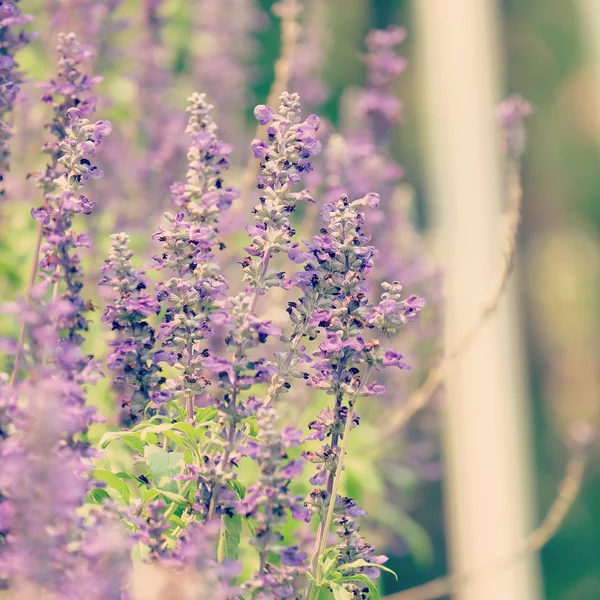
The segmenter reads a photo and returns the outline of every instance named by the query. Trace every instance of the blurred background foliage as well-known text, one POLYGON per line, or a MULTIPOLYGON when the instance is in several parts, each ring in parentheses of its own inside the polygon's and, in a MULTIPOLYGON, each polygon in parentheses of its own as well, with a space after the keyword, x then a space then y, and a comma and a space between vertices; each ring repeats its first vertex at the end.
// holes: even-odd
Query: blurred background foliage
MULTIPOLYGON (((580 419, 597 421, 600 396, 600 154, 600 86, 585 28, 584 0, 505 0, 498 5, 506 94, 518 92, 535 104, 538 110, 529 123, 529 142, 524 171, 525 196, 517 275, 519 280, 521 320, 526 353, 530 405, 533 412, 537 514, 542 516, 553 500, 568 455, 563 443, 565 423, 580 419)), ((399 583, 386 576, 383 584, 387 593, 425 582, 446 572, 441 478, 420 478, 404 461, 405 450, 402 438, 382 441, 367 417, 349 458, 347 489, 377 517, 370 521, 371 535, 391 557, 390 565, 399 575, 399 583), (368 451, 374 445, 385 445, 385 454, 402 457, 384 469, 380 453, 368 451)), ((394 154, 406 170, 405 181, 415 190, 418 227, 428 232, 428 213, 422 167, 422 119, 414 41, 411 37, 411 2, 407 0, 328 0, 324 13, 327 48, 322 72, 331 94, 319 113, 336 125, 340 119, 340 100, 345 88, 364 85, 363 39, 370 29, 394 23, 406 26, 410 35, 401 52, 411 60, 398 85, 398 93, 405 103, 405 119, 391 143, 394 154)), ((600 596, 600 462, 592 459, 581 496, 558 535, 542 551, 541 558, 547 600, 597 600, 600 596)), ((37 202, 37 191, 23 176, 40 164, 42 156, 33 152, 45 138, 40 126, 48 116, 46 108, 36 101, 39 93, 30 83, 25 89, 30 98, 16 117, 27 133, 27 144, 13 143, 13 171, 9 180, 10 200, 3 206, 0 241, 0 300, 7 300, 24 287, 34 235, 34 227, 28 208, 37 202)), ((133 144, 143 144, 133 126, 137 118, 135 92, 131 79, 137 60, 122 64, 118 52, 135 42, 135 32, 126 26, 114 34, 111 48, 96 63, 105 80, 99 87, 101 118, 109 118, 133 144)), ((194 45, 191 12, 195 3, 188 0, 168 0, 164 6, 166 54, 165 63, 174 80, 167 102, 182 112, 188 93, 196 88, 193 76, 194 45)), ((56 69, 50 49, 56 36, 43 0, 23 0, 23 9, 36 17, 32 28, 41 32, 38 40, 20 53, 20 63, 32 82, 47 80, 56 69)), ((269 18, 259 30, 253 91, 256 102, 266 101, 279 51, 279 23, 270 13, 271 0, 259 1, 269 18)), ((96 246, 86 269, 92 279, 107 252, 108 236, 117 225, 114 211, 102 211, 93 226, 96 246)), ((157 221, 152 223, 144 222, 134 237, 135 247, 144 253, 157 221)), ((141 0, 126 0, 118 13, 121 19, 135 21, 141 0)), ((90 351, 101 352, 104 333, 96 322, 89 340, 90 351)), ((109 406, 107 379, 94 392, 94 402, 109 406)), ((122 197, 109 200, 127 214, 126 205, 143 206, 143 201, 122 197)), ((313 402, 298 415, 298 423, 307 423, 315 413, 313 402)), ((15 324, 3 321, 3 334, 12 331, 15 324)), ((252 100, 245 103, 250 128, 252 100)), ((586 28, 600 36, 600 24, 586 28)), ((230 245, 238 246, 242 237, 234 235, 230 245)))

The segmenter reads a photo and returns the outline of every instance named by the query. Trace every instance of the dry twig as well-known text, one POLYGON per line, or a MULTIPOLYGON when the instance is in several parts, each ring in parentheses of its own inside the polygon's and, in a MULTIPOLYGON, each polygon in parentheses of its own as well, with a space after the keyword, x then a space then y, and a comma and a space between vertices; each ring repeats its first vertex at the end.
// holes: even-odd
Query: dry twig
POLYGON ((565 474, 559 486, 557 495, 540 526, 527 537, 522 547, 512 555, 504 558, 473 574, 464 574, 438 578, 426 584, 384 597, 387 600, 434 600, 453 593, 460 587, 475 580, 485 577, 514 565, 518 561, 530 554, 539 551, 557 533, 577 498, 582 485, 587 453, 579 445, 574 451, 567 465, 565 474))
POLYGON ((519 161, 510 161, 508 172, 508 206, 506 240, 506 246, 503 256, 503 264, 489 298, 485 303, 476 319, 455 348, 444 356, 441 362, 431 370, 422 385, 410 395, 406 403, 392 415, 385 425, 384 435, 391 435, 401 428, 418 412, 425 407, 432 398, 435 392, 440 388, 451 369, 470 346, 484 326, 497 309, 506 287, 513 268, 517 242, 517 236, 521 219, 521 209, 523 192, 521 184, 519 161))

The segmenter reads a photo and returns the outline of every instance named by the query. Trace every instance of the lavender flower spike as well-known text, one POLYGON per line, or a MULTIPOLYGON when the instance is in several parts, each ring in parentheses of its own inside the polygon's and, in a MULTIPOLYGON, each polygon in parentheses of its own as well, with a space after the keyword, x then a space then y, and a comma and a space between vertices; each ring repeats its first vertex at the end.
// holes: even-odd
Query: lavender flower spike
POLYGON ((4 515, 10 519, 10 528, 0 562, 0 575, 19 598, 23 585, 36 586, 42 598, 46 592, 66 600, 81 598, 82 588, 90 600, 122 600, 121 592, 128 578, 130 545, 124 540, 118 520, 108 504, 83 516, 81 509, 91 485, 89 457, 84 453, 90 450, 82 437, 83 408, 80 413, 72 403, 72 395, 79 393, 77 384, 60 378, 60 373, 42 373, 38 381, 21 384, 20 395, 27 407, 17 420, 13 420, 13 433, 1 444, 0 453, 3 468, 0 473, 0 487, 4 501, 1 505, 4 515))
POLYGON ((228 284, 214 258, 214 249, 223 247, 219 239, 218 223, 221 212, 229 208, 240 192, 235 188, 224 186, 221 173, 229 167, 230 146, 216 138, 217 127, 211 116, 212 106, 207 103, 205 94, 194 94, 189 99, 187 132, 193 142, 188 151, 189 166, 185 183, 175 183, 171 189, 173 203, 181 210, 175 215, 166 213, 167 224, 152 236, 163 244, 163 253, 155 258, 157 269, 168 269, 175 274, 169 280, 157 283, 158 300, 167 304, 166 312, 158 329, 157 339, 162 342, 163 361, 175 365, 180 375, 167 381, 167 393, 172 400, 183 399, 189 418, 193 418, 194 399, 203 392, 208 382, 202 374, 204 369, 200 361, 208 355, 198 344, 212 334, 214 325, 224 320, 225 316, 216 303, 225 293, 228 284))
POLYGON ((271 288, 279 285, 283 275, 268 268, 273 255, 283 252, 287 253, 293 249, 291 239, 295 233, 290 224, 289 216, 295 209, 297 201, 315 202, 308 190, 293 192, 293 187, 300 182, 302 174, 312 171, 311 157, 321 152, 321 144, 315 137, 321 123, 316 115, 310 115, 304 122, 299 118, 300 104, 298 95, 285 92, 280 96, 281 102, 278 115, 268 107, 260 105, 255 108, 254 114, 261 124, 267 125, 268 142, 256 139, 251 143, 255 157, 263 159, 261 163, 261 174, 257 176, 258 188, 261 192, 260 203, 252 210, 257 225, 246 227, 253 242, 245 248, 249 256, 241 262, 244 272, 244 281, 249 282, 247 290, 231 301, 233 313, 237 316, 234 344, 240 345, 239 337, 245 332, 255 310, 258 298, 271 288))
MULTIPOLYGON (((201 87, 216 106, 216 114, 225 138, 245 149, 249 137, 244 112, 252 105, 252 92, 253 62, 260 48, 254 34, 267 23, 267 17, 259 7, 260 3, 254 0, 198 0, 194 9, 194 37, 202 42, 193 59, 195 78, 201 87)), ((241 157, 237 157, 233 163, 240 164, 241 157)))
MULTIPOLYGON (((256 225, 246 227, 253 243, 244 248, 249 254, 241 263, 247 285, 241 293, 223 303, 223 308, 230 316, 228 331, 225 341, 230 350, 230 359, 210 357, 203 361, 204 366, 219 375, 219 387, 223 390, 221 399, 215 401, 221 412, 222 422, 227 431, 224 436, 227 441, 222 457, 222 472, 227 473, 231 468, 229 462, 237 439, 236 428, 239 421, 238 400, 241 392, 249 389, 253 384, 267 381, 274 373, 273 365, 265 365, 264 359, 250 360, 249 351, 266 341, 269 336, 281 336, 280 328, 255 314, 258 300, 268 290, 281 284, 285 274, 270 267, 270 261, 275 254, 293 252, 292 238, 295 233, 291 226, 289 216, 300 200, 314 201, 307 190, 293 191, 294 186, 299 183, 303 174, 312 170, 311 157, 320 152, 321 146, 315 135, 321 123, 315 114, 301 121, 299 95, 285 92, 280 96, 281 102, 278 114, 264 105, 256 106, 254 113, 258 121, 267 126, 267 141, 253 140, 254 155, 263 159, 257 187, 262 193, 259 204, 253 209, 256 225)), ((218 499, 213 498, 209 517, 213 516, 218 499)))
POLYGON ((66 287, 60 299, 70 302, 73 310, 61 325, 67 330, 67 338, 78 346, 83 341, 80 332, 87 330, 88 324, 84 314, 90 310, 90 306, 80 296, 83 274, 78 256, 72 253, 73 248, 90 246, 91 238, 85 233, 76 234, 71 227, 74 216, 79 213, 90 214, 94 206, 85 195, 77 194, 85 181, 102 177, 103 171, 91 162, 101 142, 102 138, 110 133, 112 129, 111 124, 106 121, 91 122, 81 117, 81 111, 73 106, 66 112, 70 122, 65 129, 65 137, 59 144, 60 157, 57 162, 65 171, 53 181, 56 192, 46 195, 46 205, 32 212, 34 218, 42 224, 45 241, 41 248, 42 256, 40 262, 46 281, 54 284, 57 292, 62 281, 66 287))
POLYGON ((407 65, 407 60, 396 55, 395 47, 402 43, 406 37, 406 32, 403 28, 396 26, 390 26, 384 30, 374 30, 369 33, 365 41, 369 53, 366 57, 368 68, 369 89, 363 91, 359 99, 358 106, 359 112, 371 121, 370 125, 377 143, 390 130, 391 126, 400 121, 403 106, 392 89, 392 85, 397 76, 403 72, 407 65))
MULTIPOLYGON (((14 58, 15 53, 30 41, 31 36, 25 33, 21 26, 33 20, 31 16, 22 14, 18 6, 19 0, 1 2, 0 9, 0 183, 9 169, 9 151, 7 143, 13 132, 10 124, 7 120, 7 116, 11 113, 20 90, 20 85, 23 81, 23 73, 19 70, 14 58)), ((3 188, 0 188, 0 194, 4 192, 3 188)))
POLYGON ((111 248, 108 260, 102 270, 103 276, 100 285, 112 287, 117 295, 115 300, 106 307, 102 321, 111 325, 112 330, 117 332, 117 339, 109 343, 113 349, 107 359, 108 366, 114 373, 113 385, 117 395, 117 401, 123 413, 120 420, 134 422, 140 419, 153 394, 165 380, 160 374, 161 368, 157 363, 162 360, 162 353, 155 352, 155 331, 148 321, 148 317, 160 311, 159 303, 146 291, 150 282, 144 277, 145 271, 134 269, 131 260, 134 254, 129 248, 129 236, 124 233, 111 235, 111 248))
POLYGON ((245 497, 237 503, 236 511, 247 518, 251 517, 256 520, 255 535, 252 542, 259 554, 259 566, 253 577, 244 584, 244 588, 253 592, 252 598, 270 598, 284 600, 293 600, 298 598, 297 589, 300 582, 298 576, 306 571, 306 553, 298 551, 297 546, 287 547, 281 545, 282 536, 279 530, 287 521, 290 514, 299 520, 309 520, 310 514, 303 505, 302 498, 293 496, 288 489, 290 480, 302 474, 304 460, 289 460, 287 453, 289 448, 299 445, 302 441, 302 432, 290 426, 281 431, 276 429, 277 419, 274 407, 263 405, 257 406, 257 424, 259 428, 260 442, 251 442, 241 449, 242 454, 250 456, 260 464, 261 474, 257 482, 249 487, 245 497), (274 553, 279 556, 279 567, 268 563, 269 556, 274 553))
POLYGON ((85 65, 90 63, 94 55, 93 48, 88 45, 81 44, 74 33, 65 34, 61 33, 58 37, 60 42, 57 49, 60 56, 58 76, 47 83, 38 84, 39 88, 43 89, 42 101, 52 107, 54 114, 53 120, 48 127, 56 139, 46 143, 42 149, 50 158, 45 170, 34 174, 40 188, 46 193, 54 190, 54 181, 61 173, 57 170, 58 160, 62 154, 59 147, 59 143, 65 136, 66 129, 69 124, 68 112, 70 108, 77 108, 79 118, 87 118, 94 113, 96 106, 96 98, 91 92, 95 84, 101 82, 103 77, 97 76, 93 77, 84 72, 85 65))
MULTIPOLYGON (((378 207, 379 199, 376 194, 368 194, 362 198, 351 202, 344 195, 334 204, 325 205, 321 212, 329 227, 306 243, 311 259, 294 279, 309 299, 316 289, 329 299, 329 308, 314 310, 308 321, 325 330, 326 338, 314 353, 313 374, 307 381, 311 387, 325 391, 334 397, 333 409, 326 409, 308 426, 313 432, 308 439, 328 440, 318 451, 305 451, 302 456, 317 465, 316 473, 310 480, 313 485, 325 486, 325 490, 313 489, 306 502, 319 517, 319 524, 311 568, 313 579, 308 580, 305 599, 313 600, 318 592, 314 581, 320 581, 321 558, 327 548, 327 538, 333 522, 340 526, 337 531, 343 542, 335 547, 339 570, 347 569, 344 565, 360 559, 380 565, 386 558, 373 556, 373 549, 357 534, 359 526, 352 520, 361 513, 353 500, 337 496, 349 432, 360 423, 353 406, 359 397, 377 395, 385 391, 385 386, 368 380, 373 372, 385 367, 409 368, 398 351, 391 349, 384 350, 379 339, 369 339, 369 330, 375 329, 387 336, 394 334, 404 324, 415 320, 425 303, 418 297, 401 298, 401 284, 384 284, 385 292, 377 306, 368 301, 366 277, 372 270, 378 253, 369 243, 370 239, 364 232, 364 209, 378 207)), ((380 570, 370 567, 349 567, 346 575, 377 576, 380 570)), ((350 594, 355 583, 348 578, 343 584, 350 594)))

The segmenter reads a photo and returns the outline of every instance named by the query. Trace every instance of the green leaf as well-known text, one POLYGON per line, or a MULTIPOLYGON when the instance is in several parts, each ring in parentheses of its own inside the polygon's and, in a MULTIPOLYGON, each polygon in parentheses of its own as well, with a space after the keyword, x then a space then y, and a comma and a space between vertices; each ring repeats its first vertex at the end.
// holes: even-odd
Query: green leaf
POLYGON ((159 490, 155 488, 148 488, 142 492, 142 501, 144 505, 153 500, 158 496, 160 495, 160 490, 159 490))
POLYGON ((141 422, 134 426, 131 430, 132 432, 136 432, 138 433, 144 430, 152 427, 161 424, 166 417, 162 417, 158 415, 156 415, 151 418, 141 422))
POLYGON ((363 567, 374 567, 386 572, 393 574, 397 581, 398 578, 395 572, 389 568, 379 564, 366 561, 363 559, 359 559, 347 564, 340 565, 340 570, 351 569, 363 567))
POLYGON ((183 520, 178 516, 174 514, 169 517, 169 522, 174 524, 182 529, 185 529, 185 524, 183 520))
POLYGON ((352 597, 350 595, 342 585, 334 582, 331 582, 329 585, 332 592, 335 600, 352 600, 352 597))
POLYGON ((255 437, 257 436, 259 432, 259 428, 257 424, 256 416, 252 416, 245 420, 245 422, 248 426, 248 436, 251 437, 255 437))
POLYGON ((108 470, 102 469, 93 469, 92 475, 96 480, 104 482, 111 488, 119 492, 126 504, 129 504, 130 496, 130 491, 126 484, 114 473, 108 470))
POLYGON ((121 479, 125 479, 134 481, 139 484, 140 480, 136 476, 126 472, 117 472, 115 475, 121 479))
POLYGON ((208 422, 212 421, 218 413, 217 409, 213 407, 204 407, 206 408, 201 408, 196 411, 196 415, 195 419, 197 426, 202 424, 208 422))
POLYGON ((147 446, 144 450, 144 455, 151 475, 157 487, 161 490, 165 490, 169 492, 176 493, 178 490, 177 482, 172 479, 177 475, 180 474, 183 466, 183 454, 178 452, 168 452, 160 448, 153 446, 147 446))
POLYGON ((236 493, 239 499, 243 499, 245 496, 246 491, 246 487, 239 481, 234 479, 235 480, 230 480, 228 483, 228 487, 232 488, 236 493))
POLYGON ((190 444, 186 440, 183 436, 173 431, 165 431, 164 433, 165 437, 173 442, 178 446, 184 450, 189 449, 190 444))
POLYGON ((140 434, 138 432, 123 431, 119 432, 106 432, 102 437, 98 445, 103 449, 107 447, 112 441, 119 440, 123 441, 129 447, 140 454, 144 453, 144 447, 139 438, 140 434))
POLYGON ((136 437, 123 437, 123 441, 128 447, 139 455, 143 455, 144 451, 144 446, 142 442, 136 437))
POLYGON ((86 496, 86 502, 94 504, 102 504, 104 499, 111 497, 106 490, 101 488, 92 488, 86 496))
POLYGON ((194 458, 198 458, 198 449, 195 440, 191 440, 186 436, 180 434, 173 431, 165 431, 164 433, 165 437, 175 443, 176 445, 184 450, 184 457, 186 464, 190 464, 194 462, 194 458))
POLYGON ((143 436, 145 444, 153 446, 157 446, 158 444, 158 435, 155 433, 151 431, 144 431, 146 432, 142 432, 141 436, 143 436))
POLYGON ((171 492, 163 489, 159 489, 158 492, 161 495, 175 503, 183 506, 187 506, 190 504, 185 497, 178 493, 171 492))
POLYGON ((254 537, 256 534, 255 528, 251 521, 246 517, 242 517, 243 522, 248 528, 252 537, 254 537))
POLYGON ((319 561, 322 566, 321 572, 323 573, 323 580, 328 581, 330 573, 336 565, 339 553, 336 549, 329 549, 320 557, 319 561))
POLYGON ((305 574, 309 580, 310 580, 316 583, 316 579, 312 575, 310 572, 306 572, 305 574))
POLYGON ((151 434, 159 434, 173 429, 173 423, 161 423, 163 424, 154 425, 144 428, 140 433, 140 439, 145 442, 151 434))
POLYGON ((222 562, 226 560, 237 560, 242 526, 242 519, 240 515, 234 513, 233 517, 223 515, 221 518, 221 527, 218 548, 218 561, 222 562))
POLYGON ((196 431, 193 426, 189 423, 184 421, 185 422, 180 422, 173 424, 173 428, 186 434, 192 442, 196 441, 196 431))

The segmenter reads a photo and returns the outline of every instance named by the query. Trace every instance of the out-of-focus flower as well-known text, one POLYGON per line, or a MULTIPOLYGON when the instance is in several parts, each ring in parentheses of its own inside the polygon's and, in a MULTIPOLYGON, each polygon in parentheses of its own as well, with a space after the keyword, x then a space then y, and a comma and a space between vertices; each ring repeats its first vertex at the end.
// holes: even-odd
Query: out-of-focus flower
MULTIPOLYGON (((14 58, 17 51, 30 42, 31 35, 26 33, 23 26, 32 20, 31 15, 23 15, 19 7, 19 0, 4 1, 0 6, 0 183, 9 169, 9 160, 10 152, 8 146, 8 141, 13 134, 13 129, 8 119, 14 107, 24 76, 14 58)), ((4 192, 3 186, 0 186, 0 193, 4 192)))

